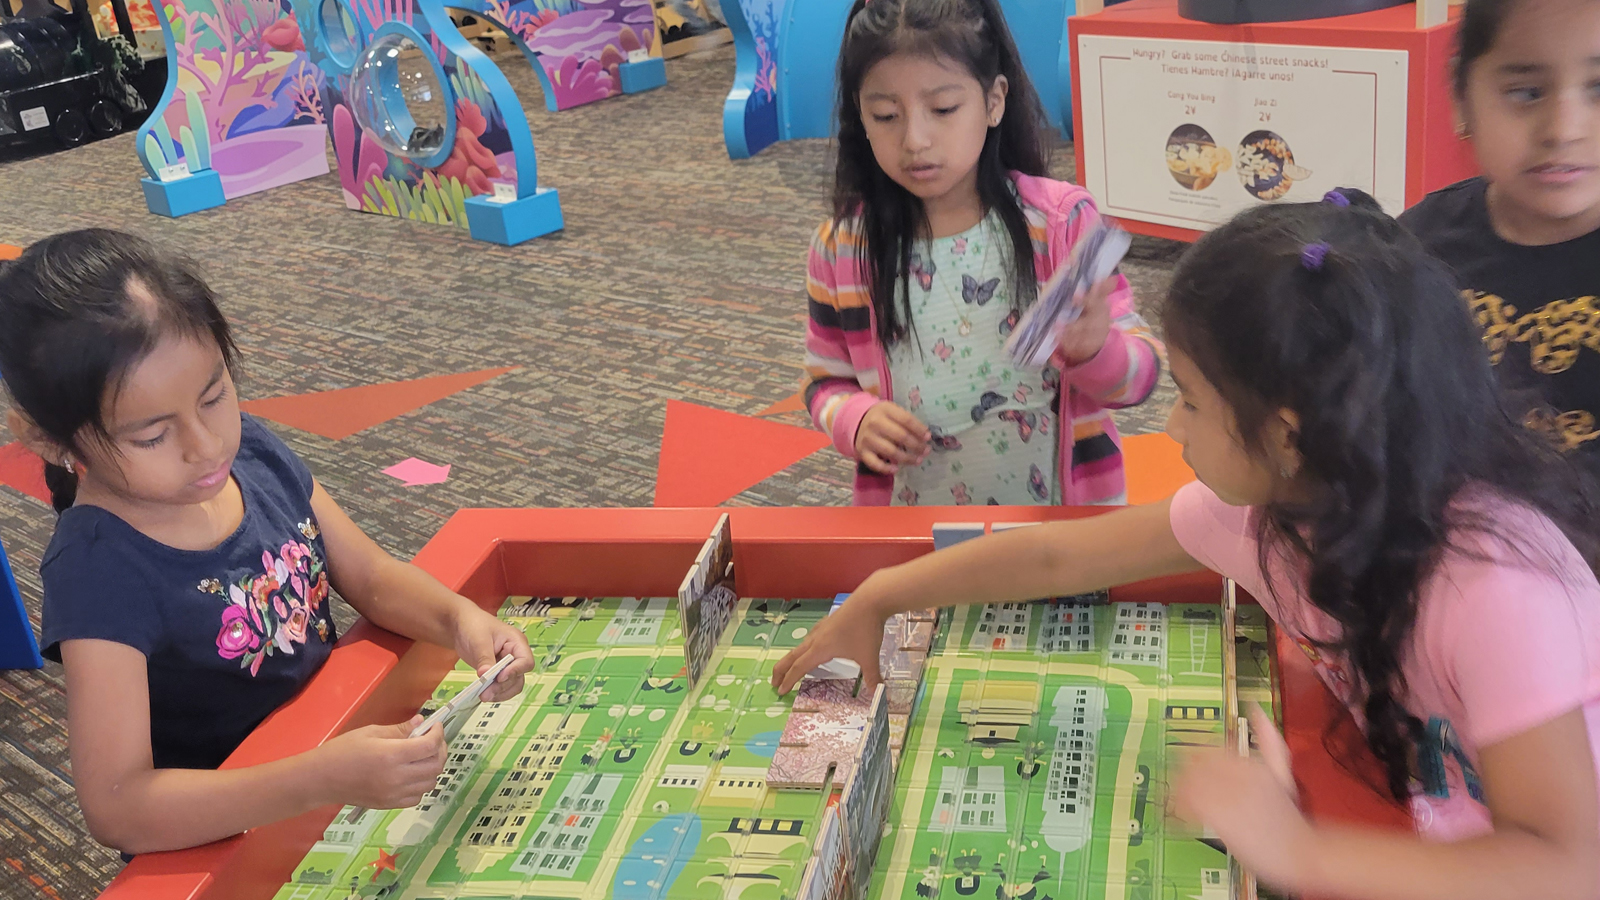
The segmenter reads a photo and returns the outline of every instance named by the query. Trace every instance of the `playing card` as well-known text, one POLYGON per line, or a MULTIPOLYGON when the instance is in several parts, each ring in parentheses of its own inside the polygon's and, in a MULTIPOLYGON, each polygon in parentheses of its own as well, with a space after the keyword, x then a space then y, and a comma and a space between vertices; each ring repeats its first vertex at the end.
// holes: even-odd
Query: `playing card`
POLYGON ((1121 229, 1102 221, 1094 226, 1079 242, 1067 264, 1063 266, 1040 288, 1037 301, 1024 313, 1006 344, 1006 350, 1014 362, 1024 367, 1040 368, 1048 363, 1057 346, 1057 335, 1060 329, 1074 322, 1082 313, 1082 296, 1094 285, 1111 276, 1131 245, 1131 236, 1121 229))

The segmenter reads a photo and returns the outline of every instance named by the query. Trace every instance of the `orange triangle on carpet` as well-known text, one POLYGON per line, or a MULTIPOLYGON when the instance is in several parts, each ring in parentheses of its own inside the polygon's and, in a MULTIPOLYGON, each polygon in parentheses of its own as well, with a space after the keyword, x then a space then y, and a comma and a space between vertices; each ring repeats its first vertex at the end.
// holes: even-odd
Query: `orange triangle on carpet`
POLYGON ((1193 472, 1183 459, 1181 446, 1164 433, 1123 436, 1122 442, 1129 504, 1135 505, 1151 503, 1166 499, 1187 483, 1196 480, 1193 472))
POLYGON ((254 415, 334 440, 339 440, 422 407, 511 371, 518 367, 507 367, 405 381, 385 383, 299 395, 284 396, 243 402, 241 408, 254 415))
POLYGON ((714 507, 831 443, 827 437, 813 430, 716 410, 669 399, 661 444, 654 506, 659 507, 714 507))
POLYGON ((806 409, 803 390, 766 408, 755 415, 763 417, 793 411, 802 411, 806 409))
POLYGON ((4 244, 0 244, 0 260, 8 260, 17 258, 22 253, 23 248, 11 245, 4 244))
POLYGON ((0 483, 8 486, 50 505, 50 493, 45 483, 42 460, 19 443, 14 442, 0 447, 0 483))

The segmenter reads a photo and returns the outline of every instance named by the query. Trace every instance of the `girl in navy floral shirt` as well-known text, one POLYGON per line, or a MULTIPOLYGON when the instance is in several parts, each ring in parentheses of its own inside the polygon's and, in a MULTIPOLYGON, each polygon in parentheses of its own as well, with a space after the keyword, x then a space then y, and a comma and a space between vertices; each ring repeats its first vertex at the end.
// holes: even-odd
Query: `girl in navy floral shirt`
POLYGON ((398 809, 416 804, 442 771, 445 753, 439 728, 410 739, 413 722, 356 729, 295 757, 222 771, 218 767, 262 720, 298 692, 326 662, 336 637, 328 606, 331 587, 374 623, 405 636, 454 648, 482 672, 506 654, 516 659, 484 697, 490 701, 516 696, 533 661, 523 634, 378 547, 340 510, 294 453, 260 423, 240 413, 233 386, 236 346, 211 293, 193 266, 127 234, 83 230, 42 240, 0 271, 0 374, 14 403, 7 417, 11 430, 43 459, 59 524, 42 562, 44 653, 65 666, 73 772, 85 820, 97 840, 129 854, 196 846, 332 803, 398 809))

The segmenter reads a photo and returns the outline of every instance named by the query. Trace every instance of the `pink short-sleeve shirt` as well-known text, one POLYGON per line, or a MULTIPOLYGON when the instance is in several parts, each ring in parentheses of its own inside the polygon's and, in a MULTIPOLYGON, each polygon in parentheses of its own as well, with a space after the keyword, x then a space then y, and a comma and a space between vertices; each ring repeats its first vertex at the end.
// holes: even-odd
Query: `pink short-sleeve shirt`
MULTIPOLYGON (((1424 584, 1411 646, 1402 661, 1406 708, 1427 727, 1413 784, 1412 810, 1419 832, 1430 840, 1453 841, 1493 831, 1477 772, 1478 750, 1528 730, 1582 706, 1587 718, 1592 752, 1600 749, 1600 586, 1576 549, 1546 517, 1525 507, 1486 495, 1473 499, 1473 509, 1516 545, 1471 533, 1459 539, 1472 556, 1451 552, 1424 584)), ((1278 625, 1307 652, 1321 678, 1361 722, 1347 663, 1312 646, 1338 636, 1337 623, 1312 605, 1286 562, 1277 558, 1262 572, 1251 508, 1230 506, 1202 484, 1194 482, 1179 491, 1171 506, 1171 525, 1178 541, 1198 562, 1232 579, 1259 601, 1278 625)))

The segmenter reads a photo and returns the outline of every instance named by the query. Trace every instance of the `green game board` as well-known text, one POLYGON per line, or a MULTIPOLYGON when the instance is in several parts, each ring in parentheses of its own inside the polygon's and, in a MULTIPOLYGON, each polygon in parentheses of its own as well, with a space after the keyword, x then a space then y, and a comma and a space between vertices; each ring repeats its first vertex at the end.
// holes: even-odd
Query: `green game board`
MULTIPOLYGON (((342 812, 296 869, 276 900, 519 898, 606 900, 780 900, 796 896, 827 799, 821 792, 772 790, 764 781, 793 699, 775 697, 768 683, 772 666, 830 607, 829 601, 742 600, 703 685, 688 688, 675 599, 509 598, 500 615, 524 628, 541 663, 520 699, 479 707, 454 744, 441 782, 417 809, 342 812)), ((1220 630, 1217 606, 1075 606, 1042 603, 944 612, 901 758, 890 831, 880 847, 871 896, 899 900, 998 896, 1005 900, 1227 897, 1226 858, 1166 820, 1167 765, 1190 748, 1222 745, 1220 630)), ((1242 608, 1237 650, 1244 696, 1269 703, 1265 623, 1256 607, 1242 608)), ((460 665, 433 695, 441 703, 471 682, 473 673, 460 665)))

